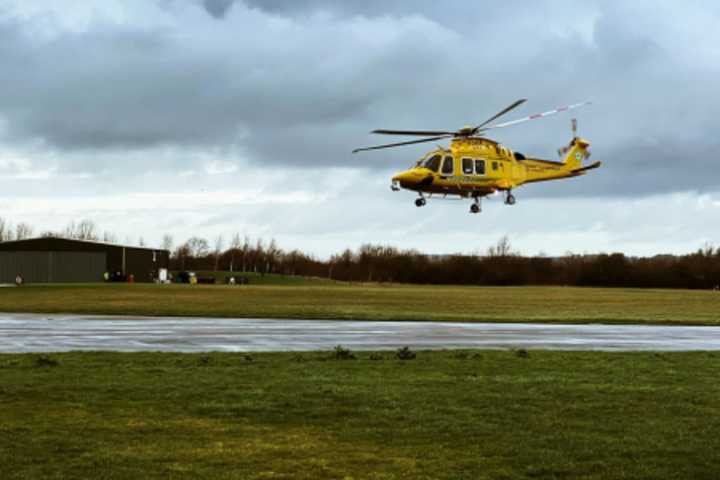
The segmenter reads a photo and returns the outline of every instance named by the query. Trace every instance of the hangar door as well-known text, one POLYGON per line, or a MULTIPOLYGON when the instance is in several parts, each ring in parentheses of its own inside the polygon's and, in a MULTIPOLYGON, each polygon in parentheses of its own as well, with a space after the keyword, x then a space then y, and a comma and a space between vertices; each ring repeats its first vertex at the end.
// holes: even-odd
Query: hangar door
POLYGON ((0 283, 13 283, 18 272, 22 275, 26 283, 60 283, 83 282, 97 282, 102 281, 103 275, 106 270, 106 252, 20 252, 0 251, 0 283))

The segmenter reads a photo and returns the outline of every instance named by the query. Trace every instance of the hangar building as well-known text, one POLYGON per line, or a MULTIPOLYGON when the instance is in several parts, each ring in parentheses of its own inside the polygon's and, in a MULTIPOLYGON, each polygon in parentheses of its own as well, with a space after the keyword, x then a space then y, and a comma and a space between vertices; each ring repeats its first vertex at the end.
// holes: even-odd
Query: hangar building
POLYGON ((19 272, 26 283, 102 282, 106 273, 128 276, 133 275, 135 282, 150 282, 157 278, 161 269, 168 269, 169 254, 167 250, 125 246, 98 242, 51 237, 29 239, 4 242, 0 242, 0 283, 13 283, 19 272))

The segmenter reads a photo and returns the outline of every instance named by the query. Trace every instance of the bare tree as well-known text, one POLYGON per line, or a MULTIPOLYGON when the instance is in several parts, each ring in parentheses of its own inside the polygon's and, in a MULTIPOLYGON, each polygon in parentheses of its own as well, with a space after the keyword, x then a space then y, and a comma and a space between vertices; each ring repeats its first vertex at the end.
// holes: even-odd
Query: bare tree
MULTIPOLYGON (((299 261, 303 254, 296 249, 294 249, 285 256, 285 273, 291 275, 295 275, 296 271, 299 261)), ((329 276, 332 277, 332 259, 328 262, 329 268, 329 276)))
POLYGON ((15 236, 16 240, 21 240, 31 238, 33 234, 33 227, 28 224, 22 222, 18 224, 17 223, 15 236))
POLYGON ((699 256, 711 257, 713 256, 715 251, 714 247, 711 243, 706 241, 698 252, 699 256))
POLYGON ((219 262, 223 247, 223 235, 218 235, 215 239, 213 252, 214 260, 214 271, 218 272, 219 268, 219 262))
POLYGON ((250 237, 246 234, 244 237, 242 249, 242 272, 247 272, 247 262, 251 247, 250 237))
POLYGON ((191 254, 190 250, 187 243, 178 247, 173 254, 173 257, 180 261, 180 269, 185 271, 186 265, 186 260, 191 254))
POLYGON ((11 223, 0 217, 0 242, 4 241, 8 241, 12 240, 12 228, 11 223))
POLYGON ((279 249, 276 242, 274 238, 272 238, 266 251, 265 260, 265 273, 270 273, 277 262, 279 253, 279 249))
POLYGON ((505 235, 499 239, 496 245, 492 246, 488 249, 487 255, 490 257, 506 257, 515 255, 512 250, 508 235, 505 235))
POLYGON ((82 220, 78 226, 78 234, 80 239, 85 240, 90 240, 94 241, 98 240, 97 230, 95 223, 91 220, 86 219, 82 220))
POLYGON ((108 243, 118 243, 117 236, 114 232, 104 231, 102 236, 103 242, 108 243))
POLYGON ((74 220, 67 225, 61 234, 61 236, 65 237, 66 238, 76 238, 76 225, 74 220))
POLYGON ((166 234, 163 236, 162 243, 162 248, 163 250, 172 251, 173 245, 174 244, 172 235, 166 234))
POLYGON ((188 248, 189 256, 196 258, 202 257, 206 257, 209 253, 209 246, 207 240, 199 237, 193 237, 188 239, 185 245, 188 248))
POLYGON ((258 264, 260 267, 260 273, 265 273, 262 267, 264 263, 265 254, 265 250, 262 239, 258 237, 256 244, 253 254, 253 270, 256 274, 258 271, 258 264))
POLYGON ((231 240, 230 247, 230 264, 229 266, 230 272, 234 272, 235 262, 235 258, 238 252, 241 247, 241 240, 240 235, 237 231, 233 236, 231 240))
POLYGON ((65 229, 63 237, 75 239, 95 241, 98 240, 96 225, 92 220, 85 219, 76 224, 74 221, 71 221, 65 229))

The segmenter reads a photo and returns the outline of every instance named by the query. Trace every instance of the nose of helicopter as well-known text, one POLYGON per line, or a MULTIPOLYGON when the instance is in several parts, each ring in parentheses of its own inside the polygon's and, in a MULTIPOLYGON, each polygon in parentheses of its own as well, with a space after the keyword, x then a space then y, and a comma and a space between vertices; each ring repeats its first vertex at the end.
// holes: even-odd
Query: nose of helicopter
POLYGON ((392 176, 392 185, 404 188, 413 188, 427 183, 428 177, 432 178, 430 172, 420 168, 416 168, 397 173, 393 178, 392 176))
POLYGON ((409 170, 398 173, 391 178, 394 183, 398 183, 404 186, 404 184, 411 184, 415 183, 415 176, 412 170, 409 170))

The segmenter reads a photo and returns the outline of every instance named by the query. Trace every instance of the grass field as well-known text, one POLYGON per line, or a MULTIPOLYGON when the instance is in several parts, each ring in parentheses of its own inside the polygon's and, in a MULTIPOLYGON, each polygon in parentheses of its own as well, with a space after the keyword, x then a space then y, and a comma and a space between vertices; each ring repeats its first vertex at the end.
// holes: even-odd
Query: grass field
POLYGON ((281 278, 275 278, 272 285, 229 286, 112 284, 80 285, 40 285, 0 289, 0 312, 19 312, 191 316, 328 319, 518 322, 579 323, 638 323, 720 325, 720 293, 713 291, 614 289, 560 287, 488 287, 343 284, 317 280, 302 284, 288 284, 281 278))
POLYGON ((36 355, 0 355, 0 479, 79 478, 396 479, 617 479, 715 479, 720 469, 719 355, 711 353, 585 353, 532 351, 527 358, 512 351, 457 351, 453 352, 419 352, 415 360, 400 361, 386 351, 381 359, 362 352, 356 360, 329 360, 329 353, 278 354, 174 354, 66 353, 43 358, 36 355))
MULTIPOLYGON (((227 277, 244 277, 253 285, 302 285, 309 286, 332 285, 338 283, 330 279, 318 277, 309 277, 288 275, 276 274, 262 274, 253 272, 249 272, 207 271, 200 270, 195 272, 198 277, 214 277, 217 285, 224 285, 227 277)), ((178 272, 171 272, 175 276, 178 272)))

